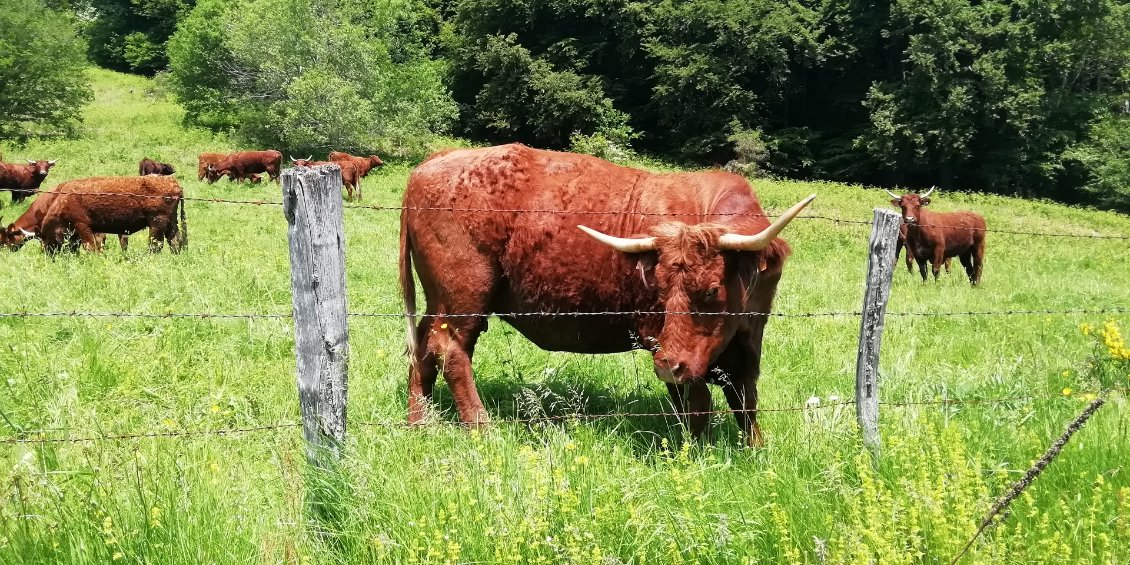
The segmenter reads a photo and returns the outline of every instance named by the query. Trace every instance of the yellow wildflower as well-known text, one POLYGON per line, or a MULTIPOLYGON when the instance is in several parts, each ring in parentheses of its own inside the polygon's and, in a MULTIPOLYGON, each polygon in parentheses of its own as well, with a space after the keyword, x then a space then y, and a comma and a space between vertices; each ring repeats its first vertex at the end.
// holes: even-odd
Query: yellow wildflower
POLYGON ((1084 323, 1079 325, 1081 333, 1085 336, 1089 336, 1093 329, 1093 328, 1090 324, 1084 323))
POLYGON ((576 446, 574 442, 571 441, 567 443, 564 447, 566 451, 572 451, 576 449, 576 446))
POLYGON ((446 323, 442 323, 440 326, 441 329, 446 329, 448 328, 448 324, 446 323))
POLYGON ((1069 396, 1071 395, 1073 391, 1070 387, 1065 387, 1062 391, 1063 396, 1069 396))
POLYGON ((1066 378, 1070 376, 1070 372, 1069 370, 1065 370, 1064 372, 1063 370, 1062 376, 1066 378))
POLYGON ((221 410, 220 409, 218 405, 215 405, 211 406, 211 412, 213 413, 217 413, 221 410))
POLYGON ((112 560, 116 561, 121 559, 125 556, 120 552, 115 552, 112 556, 112 560))

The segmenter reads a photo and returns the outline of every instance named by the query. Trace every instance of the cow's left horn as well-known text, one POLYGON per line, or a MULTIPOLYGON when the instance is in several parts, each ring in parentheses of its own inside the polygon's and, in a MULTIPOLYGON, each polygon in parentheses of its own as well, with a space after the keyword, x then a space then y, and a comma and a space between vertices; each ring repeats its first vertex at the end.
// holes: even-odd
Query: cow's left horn
POLYGON ((49 165, 53 165, 55 164, 57 160, 50 160, 48 161, 49 165))
POLYGON ((756 235, 724 234, 719 237, 718 246, 722 250, 743 251, 759 251, 768 247, 772 241, 787 225, 793 219, 815 198, 817 194, 813 194, 798 203, 782 214, 767 228, 756 235))
POLYGON ((920 196, 924 198, 927 197, 936 189, 936 186, 932 186, 930 190, 920 196))
POLYGON ((33 232, 28 231, 22 228, 19 228, 20 232, 26 237, 36 237, 37 234, 33 232))
POLYGON ((32 165, 34 165, 38 163, 34 160, 32 160, 28 159, 27 162, 32 165))
POLYGON ((901 196, 897 195, 894 193, 888 190, 887 189, 887 194, 891 196, 894 199, 901 199, 901 196))
POLYGON ((640 238, 622 238, 605 234, 582 225, 576 226, 590 236, 602 243, 619 251, 627 253, 638 253, 656 250, 656 241, 654 237, 640 238))

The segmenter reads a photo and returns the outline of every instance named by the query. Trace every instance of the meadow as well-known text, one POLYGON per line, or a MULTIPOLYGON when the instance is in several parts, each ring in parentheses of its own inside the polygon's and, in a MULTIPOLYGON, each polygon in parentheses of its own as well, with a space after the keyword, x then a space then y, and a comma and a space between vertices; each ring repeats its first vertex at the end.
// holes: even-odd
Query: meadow
MULTIPOLYGON (((668 398, 646 352, 601 356, 543 352, 501 322, 492 322, 475 355, 476 383, 497 425, 477 431, 442 425, 407 430, 403 320, 360 316, 350 319, 349 438, 341 467, 333 476, 308 472, 298 427, 219 435, 53 443, 0 443, 0 563, 22 563, 948 563, 972 535, 991 502, 1029 467, 1096 392, 1130 383, 1130 362, 1114 359, 1095 332, 1130 327, 1130 315, 1032 314, 981 316, 889 316, 881 365, 883 401, 1016 398, 1006 402, 882 407, 883 457, 874 466, 860 439, 851 404, 760 415, 767 447, 743 449, 731 416, 714 418, 710 442, 684 443, 675 418, 656 416, 507 424, 509 420, 548 415, 670 412, 668 398), (314 490, 336 502, 316 514, 303 502, 314 490)), ((291 319, 179 319, 2 317, 0 326, 0 438, 73 437, 258 427, 298 421, 291 319)), ((45 257, 37 243, 0 256, 0 312, 289 313, 291 304, 285 221, 280 206, 188 202, 189 247, 183 254, 148 254, 140 233, 125 254, 111 240, 105 253, 45 257)), ((964 563, 1130 563, 1130 414, 1125 393, 1117 390, 1064 452, 971 550, 964 563)), ((898 267, 888 312, 931 312, 1096 309, 1130 306, 1126 240, 1062 238, 990 233, 982 287, 971 288, 959 270, 927 284, 898 267)), ((174 164, 187 196, 278 202, 280 187, 201 183, 194 178, 197 153, 238 149, 227 137, 181 126, 182 112, 151 79, 92 70, 96 94, 79 137, 0 146, 5 159, 58 158, 45 185, 90 175, 133 175, 142 156, 174 164)), ((859 318, 846 315, 770 320, 759 390, 765 408, 799 407, 816 396, 823 405, 852 398, 859 318)), ((866 264, 867 225, 808 219, 794 221, 783 234, 794 250, 778 293, 778 313, 858 312, 866 264)), ((345 209, 348 300, 350 313, 402 312, 396 277, 397 211, 345 209)), ((1078 234, 1130 234, 1127 216, 1036 201, 940 191, 933 197, 936 210, 972 209, 983 213, 991 229, 1078 234)), ((870 221, 872 208, 890 206, 881 189, 834 184, 760 180, 753 183, 767 210, 779 210, 813 191, 819 195, 806 214, 870 221)), ((398 205, 413 161, 393 159, 363 182, 366 204, 398 205)), ((25 208, 3 197, 0 214, 8 223, 25 208)), ((453 423, 451 398, 441 383, 436 397, 453 423)))

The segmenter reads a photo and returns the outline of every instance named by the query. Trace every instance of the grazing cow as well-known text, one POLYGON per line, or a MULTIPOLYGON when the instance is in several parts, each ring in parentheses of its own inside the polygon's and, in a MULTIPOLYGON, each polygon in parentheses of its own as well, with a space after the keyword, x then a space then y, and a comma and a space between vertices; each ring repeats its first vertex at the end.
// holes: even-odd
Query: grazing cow
POLYGON ((209 165, 215 165, 220 163, 223 159, 227 157, 227 154, 221 153, 207 152, 209 153, 201 153, 198 157, 198 180, 204 180, 208 175, 208 169, 209 165))
MULTIPOLYGON (((25 212, 0 232, 0 245, 6 246, 12 251, 17 251, 30 239, 37 237, 41 230, 43 219, 54 200, 56 195, 54 191, 46 191, 39 194, 25 212)), ((128 250, 128 236, 119 234, 119 241, 123 251, 128 250)), ((105 239, 105 234, 97 233, 95 237, 101 247, 105 239)), ((73 237, 69 243, 73 247, 77 247, 78 239, 73 237)))
POLYGON ((48 174, 49 169, 54 166, 57 160, 28 160, 26 165, 0 162, 0 190, 6 189, 11 191, 12 203, 19 203, 31 194, 37 191, 48 174))
POLYGON ((366 177, 372 169, 382 167, 385 163, 376 155, 372 155, 365 157, 354 156, 348 153, 335 151, 331 151, 328 155, 329 160, 335 162, 349 162, 356 165, 362 178, 366 177))
POLYGON ((157 162, 147 158, 143 158, 139 164, 139 176, 150 175, 148 174, 167 175, 171 175, 175 174, 175 170, 173 166, 169 164, 157 162))
POLYGON ((887 191, 892 198, 891 203, 901 209, 906 231, 906 245, 909 255, 913 252, 914 259, 918 264, 923 281, 927 281, 926 262, 930 262, 935 281, 937 280, 944 260, 957 256, 964 267, 972 285, 979 284, 982 273, 985 244, 986 223, 981 215, 968 211, 944 213, 927 211, 925 207, 931 202, 929 195, 935 190, 932 188, 924 194, 908 194, 900 196, 887 191))
POLYGON ((229 180, 240 181, 247 179, 254 173, 267 173, 272 180, 277 182, 281 167, 282 156, 280 152, 272 150, 264 151, 245 151, 233 153, 228 155, 218 163, 208 164, 206 168, 206 177, 211 184, 224 175, 229 176, 229 180))
POLYGON ((354 189, 356 189, 358 199, 362 199, 360 179, 362 176, 356 164, 350 161, 311 161, 312 156, 305 159, 296 159, 291 156, 291 161, 295 167, 308 167, 324 165, 338 165, 341 171, 342 183, 347 191, 347 199, 352 201, 354 189))
POLYGON ((660 174, 619 166, 592 156, 539 150, 515 144, 475 149, 450 150, 434 154, 412 171, 402 205, 399 276, 407 313, 409 359, 408 422, 423 421, 438 372, 443 371, 463 423, 473 425, 490 420, 472 380, 472 354, 478 338, 487 325, 486 315, 497 314, 543 350, 610 354, 644 347, 652 352, 656 376, 666 383, 675 407, 696 438, 706 430, 712 405, 708 382, 720 385, 750 446, 763 443, 755 415, 763 332, 789 248, 777 235, 816 195, 806 198, 770 224, 748 182, 740 176, 719 172, 660 174), (413 264, 426 298, 426 311, 417 326, 413 264), (520 210, 555 210, 561 213, 516 212, 520 210), (569 315, 602 311, 600 315, 569 315))
POLYGON ((45 250, 52 255, 58 252, 70 232, 76 234, 88 250, 100 252, 101 246, 95 237, 96 232, 128 235, 145 228, 149 228, 150 252, 159 251, 163 241, 167 241, 172 252, 178 252, 187 245, 187 232, 182 189, 173 177, 148 175, 136 177, 96 177, 72 180, 57 186, 54 191, 55 197, 44 217, 40 234, 45 250), (179 207, 179 224, 177 213, 179 207))
MULTIPOLYGON (((902 250, 906 245, 907 224, 904 222, 900 224, 898 238, 896 244, 896 262, 899 257, 902 250)), ((912 264, 914 261, 913 251, 907 247, 906 250, 905 264, 908 271, 912 274, 913 270, 912 264)), ((951 271, 952 257, 947 257, 944 261, 945 270, 948 275, 951 271)))

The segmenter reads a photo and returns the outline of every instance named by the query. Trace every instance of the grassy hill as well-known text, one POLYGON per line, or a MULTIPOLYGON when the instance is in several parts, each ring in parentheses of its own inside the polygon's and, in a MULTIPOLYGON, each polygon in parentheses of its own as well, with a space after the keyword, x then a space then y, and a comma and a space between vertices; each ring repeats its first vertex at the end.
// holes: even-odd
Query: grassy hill
MULTIPOLYGON (((40 444, 0 443, 0 563, 80 562, 217 563, 241 562, 738 563, 761 561, 948 563, 972 534, 994 498, 1018 478, 1102 386, 1127 385, 1130 369, 1079 328, 1112 320, 1126 329, 1130 314, 888 317, 882 360, 882 396, 891 401, 1033 397, 997 403, 882 407, 883 458, 874 468, 862 447, 850 405, 803 412, 769 412, 760 416, 768 447, 742 450, 732 418, 716 418, 708 445, 684 444, 672 417, 640 417, 529 426, 503 423, 478 433, 445 426, 405 430, 406 371, 402 320, 395 318, 351 318, 350 440, 341 474, 330 482, 307 473, 299 430, 293 427, 224 435, 40 444), (302 504, 311 489, 323 489, 339 503, 316 525, 302 504)), ((290 319, 0 318, 0 437, 74 437, 270 426, 299 420, 290 319)), ((146 253, 144 245, 48 260, 36 243, 0 256, 0 312, 287 313, 291 306, 285 223, 280 207, 193 202, 187 205, 190 247, 180 255, 146 253)), ((1130 410, 1118 392, 1015 505, 1006 521, 986 532, 965 562, 1124 562, 1130 559, 1130 410)), ((928 285, 899 268, 888 311, 925 312, 1092 309, 1130 305, 1126 240, 1059 238, 990 233, 982 288, 973 288, 956 272, 928 285)), ((278 201, 278 185, 203 184, 194 179, 197 152, 237 148, 221 136, 181 127, 182 111, 149 79, 92 70, 96 93, 81 138, 0 147, 6 159, 58 158, 46 185, 84 176, 134 173, 142 156, 173 163, 188 196, 278 201)), ((480 392, 497 421, 543 413, 669 412, 667 397, 646 353, 594 356, 542 352, 503 323, 494 323, 477 348, 475 367, 480 392)), ((851 399, 859 317, 773 318, 767 331, 760 393, 766 408, 802 406, 809 397, 851 399)), ((861 298, 869 226, 806 218, 784 232, 793 249, 775 306, 780 313, 857 312, 861 298)), ((396 281, 397 212, 347 208, 347 282, 350 312, 398 312, 402 308, 396 281)), ((933 200, 938 210, 973 209, 983 213, 991 229, 1079 234, 1130 234, 1130 217, 996 196, 941 192, 933 200)), ((820 195, 806 214, 867 221, 889 199, 882 190, 834 184, 760 181, 754 184, 767 208, 776 211, 812 192, 820 195)), ((364 181, 365 203, 397 205, 412 163, 392 163, 364 181)), ((24 210, 2 197, 5 224, 24 210)), ((443 385, 436 390, 441 407, 454 408, 443 385)))

